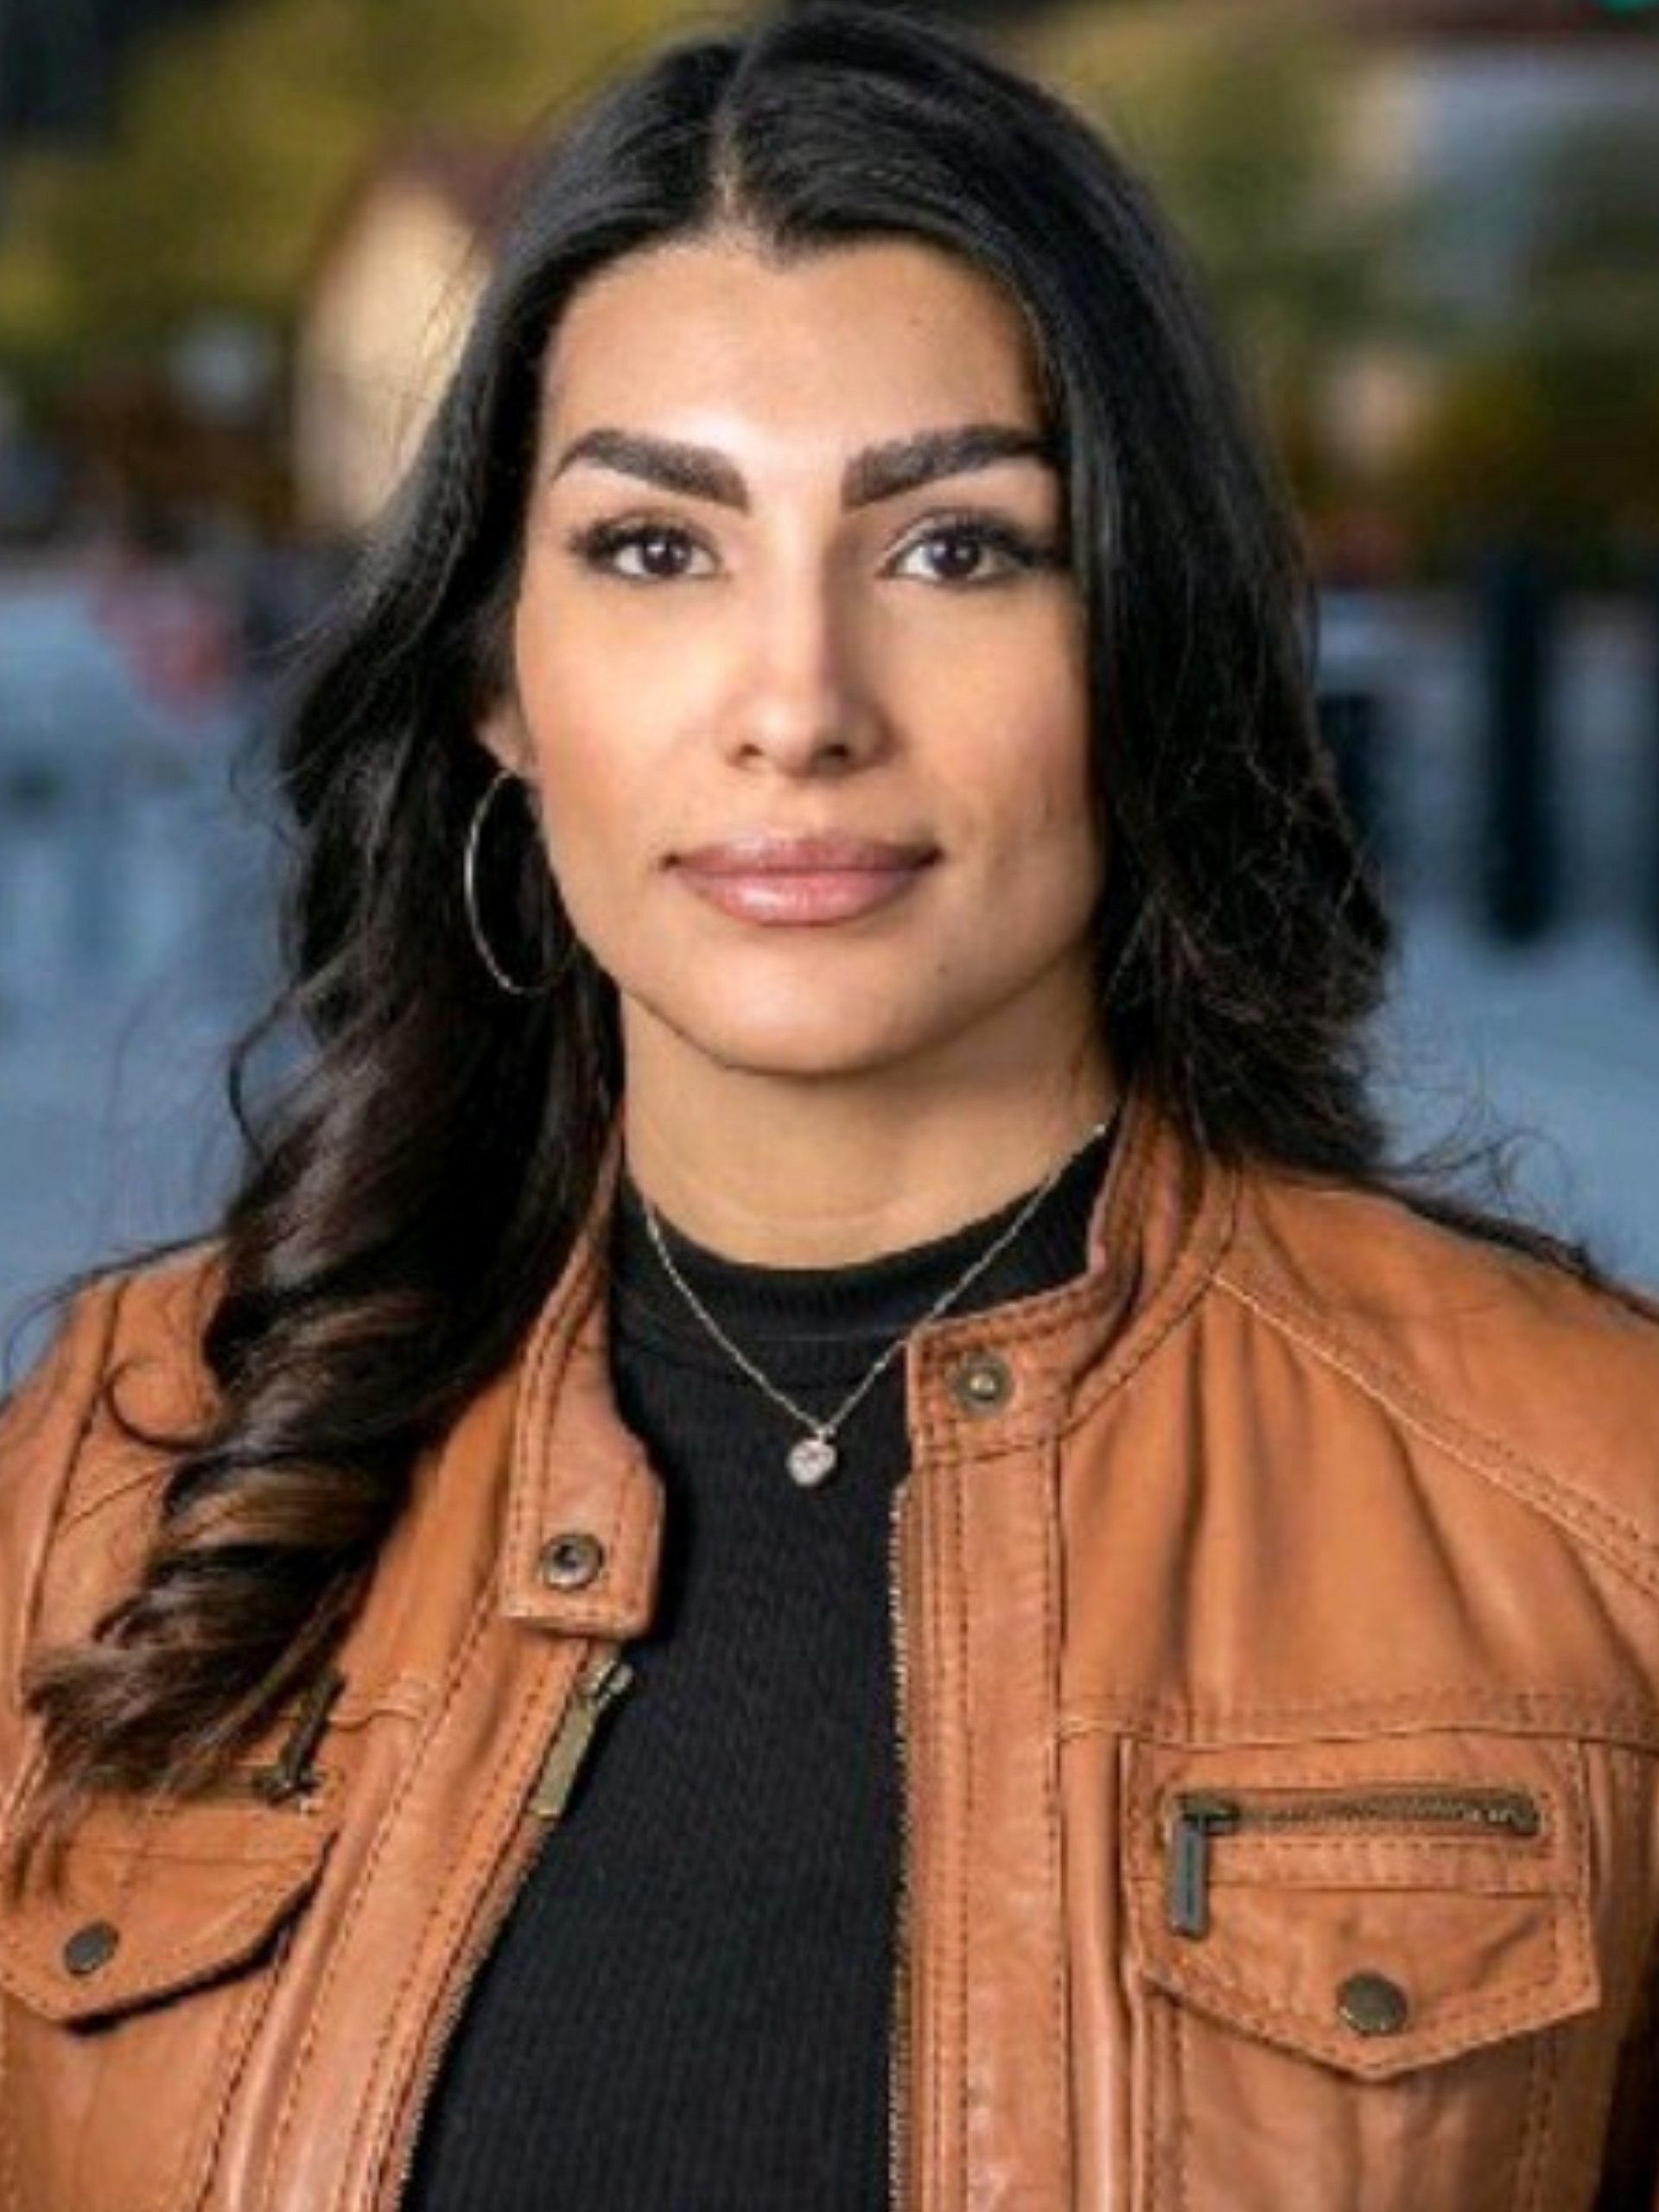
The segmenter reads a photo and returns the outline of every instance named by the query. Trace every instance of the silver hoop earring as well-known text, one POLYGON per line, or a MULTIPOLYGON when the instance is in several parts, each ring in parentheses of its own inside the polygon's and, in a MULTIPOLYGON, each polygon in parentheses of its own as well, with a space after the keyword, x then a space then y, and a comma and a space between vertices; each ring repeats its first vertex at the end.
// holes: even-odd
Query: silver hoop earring
POLYGON ((478 801, 469 823, 464 844, 462 876, 463 904, 470 935, 482 964, 500 991, 515 997, 533 998, 547 995, 563 981, 573 962, 576 949, 575 938, 546 976, 534 982, 521 982, 509 975, 490 946, 482 923, 478 894, 479 855, 484 824, 492 804, 504 786, 520 780, 505 767, 496 774, 478 801))

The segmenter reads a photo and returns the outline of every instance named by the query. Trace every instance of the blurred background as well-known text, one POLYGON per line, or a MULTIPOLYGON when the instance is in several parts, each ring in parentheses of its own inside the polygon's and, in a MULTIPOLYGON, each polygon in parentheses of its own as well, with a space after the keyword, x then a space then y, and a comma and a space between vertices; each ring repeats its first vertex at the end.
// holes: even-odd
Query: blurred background
MULTIPOLYGON (((269 988, 276 861, 258 753, 289 652, 333 591, 417 435, 490 260, 517 162, 549 117, 642 42, 709 11, 653 0, 0 0, 0 1318, 69 1267, 209 1220, 232 1163, 219 1077, 225 1047, 269 988)), ((1659 0, 1023 0, 951 8, 1084 104, 1160 185, 1206 274, 1287 461, 1322 585, 1322 712, 1352 804, 1404 925, 1405 956, 1386 1039, 1392 1110, 1414 1139, 1463 1123, 1526 1131, 1520 1185, 1532 1208, 1639 1280, 1659 1284, 1659 0)))

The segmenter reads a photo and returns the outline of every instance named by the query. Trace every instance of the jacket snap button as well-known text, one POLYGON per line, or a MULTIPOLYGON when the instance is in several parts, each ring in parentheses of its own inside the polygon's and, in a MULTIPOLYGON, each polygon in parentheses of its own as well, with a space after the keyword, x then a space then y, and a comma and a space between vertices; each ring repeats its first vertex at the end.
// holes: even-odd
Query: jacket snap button
POLYGON ((1000 1411, 1014 1397, 1014 1378, 1007 1362, 995 1353, 983 1351, 966 1355, 956 1366, 949 1381, 951 1395, 959 1408, 971 1414, 982 1415, 1000 1411))
POLYGON ((120 1941, 118 1930, 108 1922, 94 1922, 79 1928, 65 1942, 62 1952, 63 1965, 73 1976, 86 1977, 99 1972, 113 1957, 120 1941))
POLYGON ((600 1573, 605 1560, 605 1548, 599 1540, 586 1532, 565 1532, 551 1539, 542 1550, 537 1565, 540 1580, 550 1588, 567 1591, 581 1590, 593 1582, 600 1573))
POLYGON ((1376 1972, 1363 1972, 1349 1976, 1340 1985, 1337 1993, 1339 2014, 1345 2024, 1357 2034, 1366 2037, 1384 2037, 1397 2034, 1406 2026, 1409 2017, 1409 2003, 1404 1989, 1391 1979, 1376 1972))

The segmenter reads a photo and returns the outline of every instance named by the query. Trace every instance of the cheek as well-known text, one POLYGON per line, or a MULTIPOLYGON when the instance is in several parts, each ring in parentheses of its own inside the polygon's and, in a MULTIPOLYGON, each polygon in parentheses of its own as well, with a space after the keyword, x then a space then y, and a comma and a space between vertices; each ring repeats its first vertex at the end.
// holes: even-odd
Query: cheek
POLYGON ((1019 839, 1045 871, 1057 871, 1075 895, 1078 877, 1086 875, 1097 884, 1104 868, 1096 800, 1096 776, 1086 700, 1075 683, 1058 674, 1041 699, 1025 698, 1022 713, 1009 701, 1006 726, 1021 732, 1020 741, 1001 759, 999 781, 1008 822, 1023 825, 1019 839))

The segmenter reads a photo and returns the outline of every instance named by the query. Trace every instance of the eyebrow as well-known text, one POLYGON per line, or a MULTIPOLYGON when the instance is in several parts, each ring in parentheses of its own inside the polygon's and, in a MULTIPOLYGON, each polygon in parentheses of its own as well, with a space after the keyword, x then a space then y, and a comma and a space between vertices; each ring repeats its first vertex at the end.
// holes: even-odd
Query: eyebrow
MULTIPOLYGON (((1010 461, 1031 461, 1052 471, 1058 464, 1052 439, 1029 429, 992 423, 973 423, 919 433, 871 447, 854 456, 842 474, 842 505, 849 510, 878 503, 943 479, 978 472, 1010 461)), ((748 488, 737 467, 716 449, 615 429, 601 428, 581 435, 560 456, 551 475, 556 480, 581 462, 644 480, 664 490, 747 512, 751 504, 748 488)))

